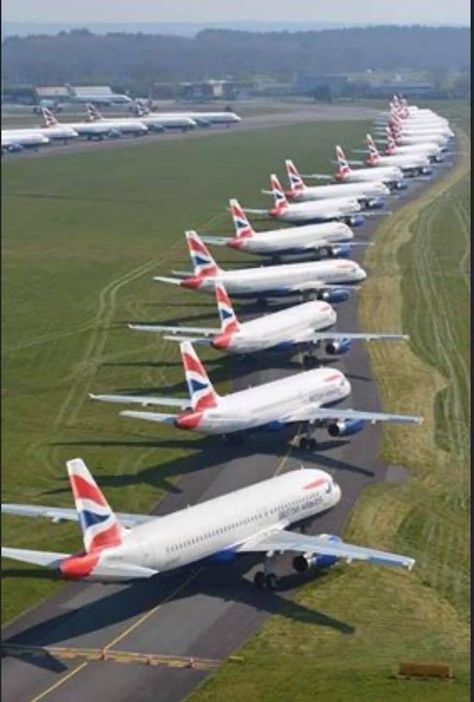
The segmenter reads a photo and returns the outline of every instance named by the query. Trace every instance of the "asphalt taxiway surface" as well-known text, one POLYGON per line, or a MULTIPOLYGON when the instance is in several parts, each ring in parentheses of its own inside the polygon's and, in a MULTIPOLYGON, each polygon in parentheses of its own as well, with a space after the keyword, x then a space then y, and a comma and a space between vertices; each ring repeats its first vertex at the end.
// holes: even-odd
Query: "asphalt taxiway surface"
MULTIPOLYGON (((260 560, 247 555, 228 565, 195 566, 133 585, 72 584, 3 630, 2 694, 7 701, 24 702, 43 699, 53 702, 87 699, 120 702, 179 702, 213 669, 238 649, 272 613, 335 629, 349 637, 354 629, 350 621, 341 621, 290 601, 296 587, 317 574, 293 574, 288 559, 282 558, 278 568, 282 583, 278 592, 258 591, 252 585, 252 576, 260 560), (25 647, 39 647, 44 650, 28 656, 25 647)), ((341 533, 347 518, 361 491, 374 482, 385 480, 387 468, 377 457, 382 429, 377 424, 352 437, 331 439, 324 430, 318 430, 319 446, 313 454, 289 447, 283 434, 257 435, 236 448, 213 438, 202 439, 201 448, 178 487, 157 506, 153 513, 161 515, 302 466, 322 468, 332 474, 342 489, 342 500, 333 510, 316 518, 308 531, 341 533)), ((374 411, 382 409, 364 343, 356 343, 348 354, 337 360, 320 356, 346 373, 354 390, 344 405, 374 411)), ((234 360, 235 390, 301 371, 299 357, 264 359, 252 363, 234 360)), ((337 306, 339 331, 357 331, 357 292, 349 301, 337 306)), ((417 182, 403 199, 389 202, 392 210, 416 195, 422 183, 417 182)), ((379 219, 375 217, 359 231, 362 239, 371 235, 379 219)), ((176 441, 186 441, 186 436, 176 433, 176 441)), ((31 569, 30 577, 38 577, 38 569, 31 569)), ((21 570, 21 578, 30 575, 21 570)))

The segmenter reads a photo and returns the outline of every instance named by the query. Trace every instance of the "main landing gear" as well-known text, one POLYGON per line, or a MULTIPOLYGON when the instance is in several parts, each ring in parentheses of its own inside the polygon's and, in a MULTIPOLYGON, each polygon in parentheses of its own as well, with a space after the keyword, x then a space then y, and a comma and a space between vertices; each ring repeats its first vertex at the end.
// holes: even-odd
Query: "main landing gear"
POLYGON ((257 571, 254 576, 254 584, 256 588, 261 589, 276 590, 278 587, 278 577, 273 571, 273 567, 277 556, 272 551, 266 554, 262 570, 257 571))
POLYGON ((310 368, 314 368, 319 366, 319 362, 317 357, 312 353, 305 353, 302 358, 303 366, 303 367, 308 369, 310 368))
POLYGON ((300 432, 298 440, 298 446, 301 450, 308 451, 315 451, 317 448, 317 440, 310 434, 311 426, 309 423, 305 423, 303 427, 300 432))

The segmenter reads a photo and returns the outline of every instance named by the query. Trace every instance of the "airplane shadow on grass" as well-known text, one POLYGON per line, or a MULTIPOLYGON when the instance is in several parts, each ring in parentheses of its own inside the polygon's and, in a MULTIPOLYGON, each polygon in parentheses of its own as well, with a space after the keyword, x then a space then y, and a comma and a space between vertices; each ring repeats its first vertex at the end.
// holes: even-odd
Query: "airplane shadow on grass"
MULTIPOLYGON (((267 616, 274 614, 308 625, 329 628, 343 635, 352 635, 356 629, 352 625, 289 599, 297 586, 326 577, 326 573, 316 571, 300 574, 283 575, 278 591, 259 590, 254 587, 246 574, 249 569, 261 562, 261 557, 245 554, 229 564, 214 565, 198 564, 153 577, 149 580, 123 585, 103 585, 104 596, 80 606, 81 595, 87 599, 88 584, 80 583, 70 586, 69 593, 78 605, 9 636, 4 629, 3 645, 32 646, 43 647, 61 645, 94 648, 103 646, 103 636, 98 640, 93 636, 106 628, 123 623, 126 627, 132 618, 142 616, 165 600, 174 608, 180 600, 185 602, 187 627, 192 621, 194 611, 199 618, 199 605, 204 595, 219 602, 234 603, 241 606, 242 633, 237 629, 234 636, 223 645, 213 640, 207 641, 203 631, 204 645, 211 647, 211 651, 205 650, 201 656, 223 658, 228 656, 248 638, 249 630, 257 631, 267 616), (188 605, 196 597, 194 606, 188 605), (107 593, 108 587, 114 591, 107 593)), ((149 640, 147 652, 158 654, 166 649, 166 637, 159 621, 161 612, 167 608, 165 604, 154 616, 153 628, 157 641, 149 640)), ((34 657, 27 659, 31 663, 60 673, 65 669, 52 655, 49 661, 34 657)), ((37 578, 37 569, 3 569, 4 577, 37 578)), ((110 640, 118 634, 117 630, 109 635, 110 640)), ((203 606, 210 607, 207 599, 203 606)), ((48 573, 49 578, 57 577, 48 573)))

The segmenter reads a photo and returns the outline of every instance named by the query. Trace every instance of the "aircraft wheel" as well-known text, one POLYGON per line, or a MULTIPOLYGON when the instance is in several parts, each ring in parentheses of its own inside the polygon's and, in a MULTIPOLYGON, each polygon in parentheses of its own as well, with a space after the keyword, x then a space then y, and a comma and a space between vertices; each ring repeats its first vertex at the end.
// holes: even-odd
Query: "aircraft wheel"
POLYGON ((253 582, 254 582, 255 587, 262 590, 265 584, 265 576, 263 572, 264 571, 257 571, 254 576, 253 582))
POLYGON ((315 438, 309 438, 307 441, 307 449, 310 451, 315 451, 317 447, 317 442, 315 438))
POLYGON ((270 573, 265 576, 265 584, 268 590, 276 590, 278 586, 278 581, 277 577, 274 573, 270 573))
POLYGON ((299 439, 299 448, 302 450, 307 450, 308 448, 308 438, 304 436, 299 439))

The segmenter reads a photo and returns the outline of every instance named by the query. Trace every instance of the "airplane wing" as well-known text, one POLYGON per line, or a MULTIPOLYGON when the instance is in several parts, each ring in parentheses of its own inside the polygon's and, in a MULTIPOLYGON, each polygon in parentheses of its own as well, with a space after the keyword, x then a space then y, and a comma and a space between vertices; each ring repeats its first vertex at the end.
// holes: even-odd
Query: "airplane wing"
POLYGON ((306 407, 296 410, 288 415, 281 417, 281 421, 289 423, 302 421, 313 422, 320 422, 325 423, 330 421, 347 420, 360 420, 372 424, 379 422, 386 422, 398 424, 420 424, 424 421, 422 417, 407 415, 402 415, 379 412, 370 412, 351 409, 325 408, 315 405, 307 405, 306 407))
MULTIPOLYGON (((45 518, 50 519, 54 522, 68 521, 79 522, 79 515, 76 509, 64 508, 59 508, 21 504, 7 503, 1 505, 1 513, 10 515, 37 518, 45 518)), ((149 515, 122 513, 116 513, 116 517, 123 526, 129 528, 156 519, 157 517, 149 515)))
POLYGON ((409 340, 409 336, 402 334, 370 333, 353 333, 333 332, 327 331, 329 332, 314 332, 310 334, 309 339, 311 341, 332 341, 349 339, 347 340, 363 340, 369 342, 374 340, 395 341, 409 340))
POLYGON ((161 397, 148 396, 130 395, 111 395, 105 394, 99 395, 89 394, 89 398, 94 400, 111 403, 134 404, 138 404, 144 407, 149 406, 169 406, 176 407, 180 409, 186 409, 191 407, 190 399, 184 399, 161 397))
POLYGON ((164 332, 173 335, 192 335, 197 334, 201 337, 214 336, 220 334, 220 329, 216 328, 196 327, 191 327, 159 325, 152 325, 130 324, 127 326, 132 330, 156 333, 164 332))
POLYGON ((319 536, 312 536, 284 530, 275 530, 250 539, 236 549, 239 552, 287 552, 306 553, 314 555, 331 556, 351 562, 353 560, 365 561, 375 565, 398 566, 411 570, 415 563, 415 559, 392 553, 345 543, 341 541, 330 541, 319 536))
POLYGON ((195 345, 204 346, 210 346, 212 342, 211 338, 206 338, 198 337, 183 335, 164 335, 162 339, 169 341, 180 342, 187 341, 195 345))
MULTIPOLYGON (((330 248, 345 247, 372 246, 374 246, 374 242, 362 241, 348 241, 350 242, 342 241, 338 242, 330 241, 323 241, 319 240, 314 242, 308 242, 300 248, 307 250, 315 250, 323 248, 332 247, 330 248)), ((365 210, 364 213, 365 217, 365 210)))
MULTIPOLYGON (((323 290, 328 289, 328 290, 335 289, 339 290, 342 288, 348 289, 343 284, 339 285, 333 284, 329 284, 318 280, 313 281, 309 281, 302 283, 298 283, 292 286, 289 286, 286 288, 289 293, 295 292, 295 293, 307 291, 323 290)), ((360 288, 356 285, 352 285, 351 283, 350 290, 356 290, 360 288)))

